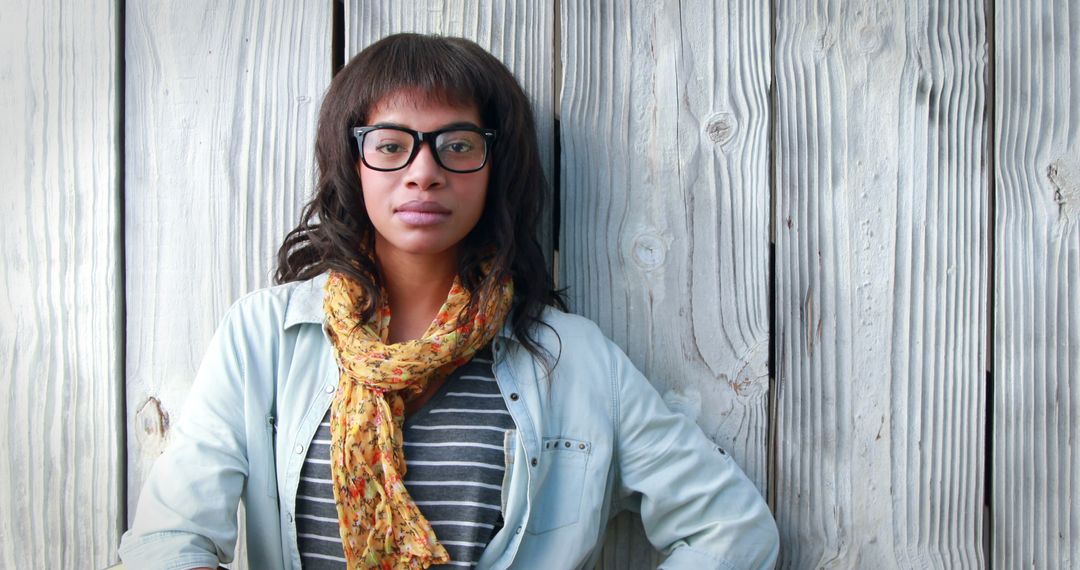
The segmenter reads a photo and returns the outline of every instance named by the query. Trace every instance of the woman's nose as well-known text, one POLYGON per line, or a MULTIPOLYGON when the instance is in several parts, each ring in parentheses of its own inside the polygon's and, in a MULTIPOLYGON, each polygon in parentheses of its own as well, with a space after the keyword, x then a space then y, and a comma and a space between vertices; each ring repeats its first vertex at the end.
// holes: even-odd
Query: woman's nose
POLYGON ((445 183, 445 172, 435 159, 431 145, 422 143, 413 160, 407 167, 406 183, 411 186, 415 186, 425 190, 438 187, 445 183))

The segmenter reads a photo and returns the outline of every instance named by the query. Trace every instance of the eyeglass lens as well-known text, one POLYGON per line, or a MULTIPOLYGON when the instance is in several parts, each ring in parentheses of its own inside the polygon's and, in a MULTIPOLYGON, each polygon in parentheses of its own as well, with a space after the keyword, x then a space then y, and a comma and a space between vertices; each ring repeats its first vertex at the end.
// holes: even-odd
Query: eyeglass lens
MULTIPOLYGON (((453 171, 471 171, 483 167, 486 157, 486 141, 482 133, 466 130, 455 130, 439 133, 432 145, 442 166, 453 171)), ((364 159, 370 167, 382 169, 396 169, 404 167, 413 155, 413 147, 416 141, 411 133, 391 128, 378 128, 365 134, 363 140, 364 159)))

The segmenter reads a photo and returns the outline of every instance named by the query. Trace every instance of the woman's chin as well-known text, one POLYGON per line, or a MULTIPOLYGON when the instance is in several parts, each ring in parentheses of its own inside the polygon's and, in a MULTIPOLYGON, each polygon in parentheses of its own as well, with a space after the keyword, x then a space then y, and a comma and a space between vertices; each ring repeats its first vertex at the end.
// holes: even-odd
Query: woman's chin
POLYGON ((456 256, 459 242, 449 242, 445 240, 402 240, 395 243, 387 240, 377 246, 377 252, 382 255, 417 257, 429 257, 456 256))

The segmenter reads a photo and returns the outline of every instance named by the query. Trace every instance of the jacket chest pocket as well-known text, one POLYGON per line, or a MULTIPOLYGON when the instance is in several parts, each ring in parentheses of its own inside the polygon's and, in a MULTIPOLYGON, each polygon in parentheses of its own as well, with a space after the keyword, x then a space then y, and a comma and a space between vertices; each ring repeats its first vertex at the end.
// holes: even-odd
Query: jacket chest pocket
POLYGON ((586 441, 569 438, 553 437, 544 439, 539 466, 540 476, 539 487, 534 499, 529 522, 526 528, 530 534, 540 534, 575 523, 579 520, 587 465, 591 450, 591 444, 586 441))

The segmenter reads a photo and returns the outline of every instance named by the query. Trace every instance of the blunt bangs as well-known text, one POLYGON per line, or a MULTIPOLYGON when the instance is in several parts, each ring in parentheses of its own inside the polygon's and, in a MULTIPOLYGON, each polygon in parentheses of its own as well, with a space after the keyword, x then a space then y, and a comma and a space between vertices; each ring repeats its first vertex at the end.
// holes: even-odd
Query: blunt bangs
POLYGON ((388 96, 398 93, 414 94, 426 100, 460 106, 476 105, 485 122, 494 120, 488 107, 494 87, 476 65, 476 53, 470 53, 469 46, 460 44, 456 39, 410 34, 402 34, 389 37, 374 44, 362 53, 367 61, 365 77, 361 88, 353 91, 357 106, 355 110, 357 121, 365 122, 373 107, 388 96))

